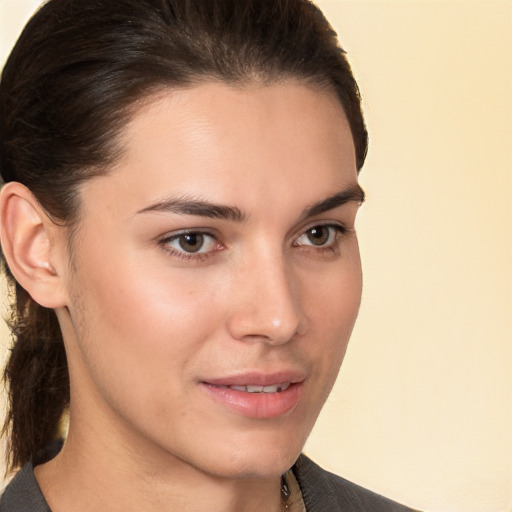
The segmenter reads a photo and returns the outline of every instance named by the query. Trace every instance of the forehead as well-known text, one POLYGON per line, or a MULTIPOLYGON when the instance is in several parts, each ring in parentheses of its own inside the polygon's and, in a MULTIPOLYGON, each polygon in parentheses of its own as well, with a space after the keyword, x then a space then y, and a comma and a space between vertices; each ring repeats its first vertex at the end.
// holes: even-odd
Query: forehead
POLYGON ((354 146, 349 125, 336 94, 292 82, 268 85, 229 86, 223 83, 207 83, 184 89, 159 91, 136 109, 130 122, 120 134, 121 156, 113 172, 104 179, 104 186, 110 180, 114 192, 132 198, 142 209, 146 202, 165 198, 169 194, 191 196, 232 204, 244 201, 246 209, 261 202, 279 198, 282 203, 295 194, 302 195, 304 201, 316 202, 318 195, 327 195, 355 182, 357 178, 354 146))

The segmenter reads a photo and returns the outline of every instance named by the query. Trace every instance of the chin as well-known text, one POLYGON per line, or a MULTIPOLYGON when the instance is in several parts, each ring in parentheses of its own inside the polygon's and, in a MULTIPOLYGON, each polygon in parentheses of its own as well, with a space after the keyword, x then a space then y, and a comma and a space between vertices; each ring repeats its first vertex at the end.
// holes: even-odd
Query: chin
POLYGON ((218 460, 215 465, 216 467, 211 473, 219 477, 231 479, 268 479, 280 477, 293 466, 298 456, 283 456, 280 454, 268 454, 264 456, 251 457, 243 455, 235 456, 230 460, 225 462, 224 467, 219 467, 218 460))
POLYGON ((302 451, 307 436, 297 436, 297 432, 290 432, 284 435, 268 432, 263 434, 259 433, 255 435, 246 435, 241 439, 231 442, 220 454, 216 448, 211 454, 218 472, 229 478, 272 478, 280 476, 292 467, 302 451), (223 465, 222 470, 219 463, 223 465))

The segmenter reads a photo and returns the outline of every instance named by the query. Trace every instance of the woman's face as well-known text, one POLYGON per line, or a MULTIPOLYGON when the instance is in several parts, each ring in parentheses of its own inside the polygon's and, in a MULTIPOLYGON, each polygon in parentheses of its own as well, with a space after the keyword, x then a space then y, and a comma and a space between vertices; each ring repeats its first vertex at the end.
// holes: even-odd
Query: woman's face
POLYGON ((223 476, 275 476, 287 469, 297 458, 332 387, 341 364, 360 303, 361 269, 354 222, 361 195, 357 182, 354 146, 346 119, 336 96, 292 82, 279 85, 236 87, 213 83, 161 93, 140 108, 122 134, 123 155, 112 173, 91 180, 81 187, 81 214, 67 278, 69 307, 58 312, 67 345, 72 386, 70 436, 102 445, 111 452, 128 454, 138 460, 223 476))

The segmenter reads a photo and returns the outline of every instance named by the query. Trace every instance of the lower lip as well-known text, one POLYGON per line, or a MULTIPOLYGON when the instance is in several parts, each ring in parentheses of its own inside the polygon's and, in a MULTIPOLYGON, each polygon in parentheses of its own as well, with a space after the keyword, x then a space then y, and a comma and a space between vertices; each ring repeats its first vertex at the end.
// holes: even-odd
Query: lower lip
POLYGON ((273 393, 253 393, 242 391, 234 390, 230 388, 217 386, 206 383, 202 383, 202 388, 216 401, 237 413, 244 416, 257 419, 263 419, 279 417, 291 412, 297 405, 300 399, 302 391, 302 383, 293 383, 284 391, 273 393))

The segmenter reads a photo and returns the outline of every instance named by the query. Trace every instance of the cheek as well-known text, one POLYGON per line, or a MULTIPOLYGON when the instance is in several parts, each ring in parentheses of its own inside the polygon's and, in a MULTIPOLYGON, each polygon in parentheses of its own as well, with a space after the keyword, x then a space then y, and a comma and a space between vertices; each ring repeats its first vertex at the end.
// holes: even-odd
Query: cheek
POLYGON ((323 278, 320 283, 310 282, 306 293, 308 298, 306 307, 309 312, 311 324, 311 330, 310 334, 315 343, 315 347, 309 347, 310 351, 316 351, 318 375, 324 382, 327 393, 334 383, 344 357, 349 340, 358 314, 361 298, 362 282, 361 267, 358 251, 353 251, 342 263, 337 269, 331 269, 330 273, 323 278))
POLYGON ((163 271, 156 266, 148 267, 120 257, 111 259, 115 263, 100 264, 90 259, 80 270, 76 277, 75 287, 78 291, 78 301, 83 324, 87 326, 77 337, 96 379, 106 379, 115 374, 120 387, 136 381, 140 387, 140 392, 158 382, 171 386, 191 361, 195 360, 209 336, 215 331, 219 317, 219 299, 214 292, 199 279, 193 279, 191 274, 163 271))
POLYGON ((158 423, 163 432, 173 430, 177 415, 190 417, 194 412, 185 399, 194 391, 195 377, 209 347, 212 335, 218 327, 217 323, 222 317, 220 299, 202 283, 189 279, 180 279, 176 276, 162 276, 136 265, 122 264, 118 259, 118 264, 105 266, 99 272, 97 266, 88 265, 77 276, 77 286, 82 283, 82 292, 79 301, 79 316, 86 328, 75 334, 81 354, 75 368, 80 381, 80 393, 96 396, 118 417, 128 418, 131 424, 150 434, 158 423))
POLYGON ((306 293, 305 306, 309 313, 310 329, 307 336, 296 341, 301 354, 308 360, 311 374, 308 380, 308 398, 300 412, 309 429, 312 429, 321 410, 330 393, 338 375, 344 357, 359 308, 362 282, 360 268, 358 261, 354 260, 355 266, 341 267, 336 271, 332 271, 324 279, 309 283, 306 293))
POLYGON ((330 333, 329 338, 336 337, 344 339, 350 335, 360 306, 362 287, 362 278, 359 251, 355 243, 341 260, 325 270, 325 274, 313 275, 307 282, 307 286, 304 293, 304 299, 307 308, 316 319, 313 323, 319 328, 323 329, 325 333, 330 333))
POLYGON ((216 303, 215 294, 204 285, 199 277, 190 272, 173 272, 160 265, 145 265, 136 260, 118 260, 116 265, 102 266, 100 272, 90 267, 90 272, 86 272, 89 291, 88 296, 92 307, 103 325, 111 327, 114 331, 128 333, 130 338, 135 338, 135 332, 140 336, 151 337, 151 333, 158 333, 164 336, 154 336, 155 342, 167 343, 172 334, 176 333, 178 340, 183 339, 177 334, 187 331, 191 334, 203 325, 197 322, 198 313, 204 314, 210 311, 203 305, 216 303))

